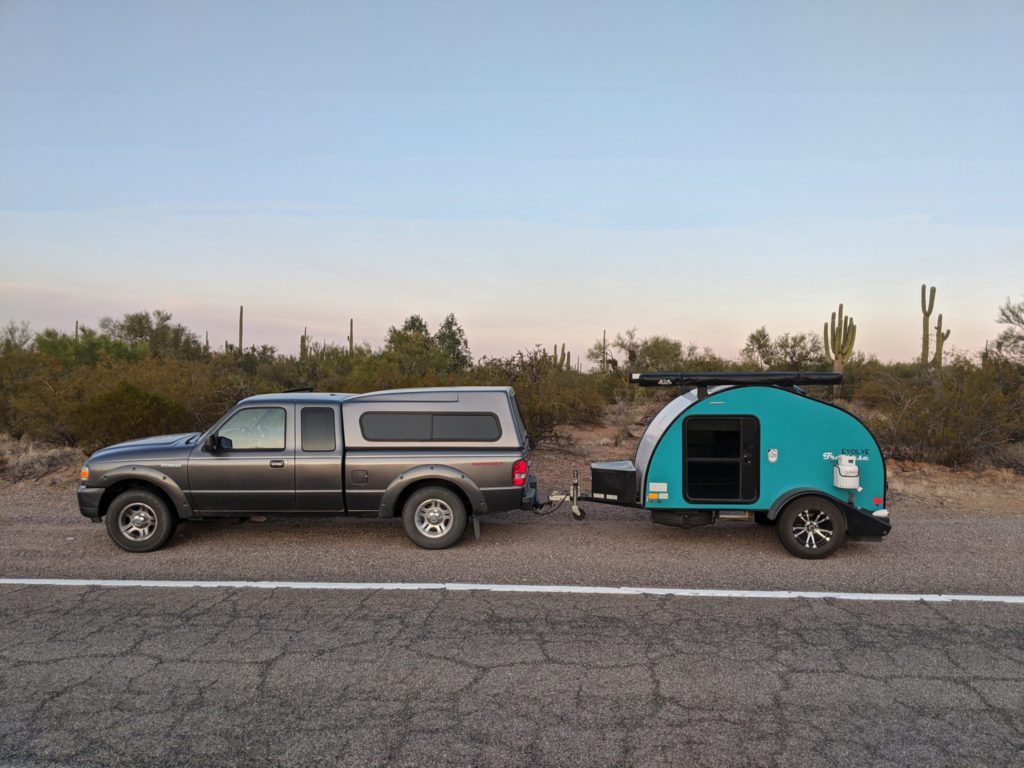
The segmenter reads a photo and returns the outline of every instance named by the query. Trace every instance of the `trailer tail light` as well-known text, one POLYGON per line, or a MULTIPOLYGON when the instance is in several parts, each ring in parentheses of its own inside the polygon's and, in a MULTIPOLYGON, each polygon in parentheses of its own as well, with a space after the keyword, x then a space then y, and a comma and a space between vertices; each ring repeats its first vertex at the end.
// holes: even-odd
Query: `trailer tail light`
POLYGON ((526 484, 528 468, 527 461, 521 459, 515 462, 512 469, 512 481, 515 486, 523 486, 526 484))

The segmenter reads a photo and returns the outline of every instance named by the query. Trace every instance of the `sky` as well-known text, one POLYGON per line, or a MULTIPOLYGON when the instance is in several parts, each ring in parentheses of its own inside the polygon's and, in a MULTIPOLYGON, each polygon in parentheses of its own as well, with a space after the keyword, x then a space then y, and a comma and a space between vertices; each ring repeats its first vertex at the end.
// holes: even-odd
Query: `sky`
POLYGON ((342 342, 354 317, 356 339, 378 346, 390 326, 417 312, 433 327, 451 311, 465 327, 475 356, 564 342, 578 356, 600 337, 636 327, 640 335, 664 334, 736 357, 749 331, 818 331, 841 301, 858 324, 857 348, 886 360, 914 358, 921 348, 920 284, 935 285, 951 348, 976 352, 998 334, 997 308, 1024 291, 1024 2, 1007 2, 655 2, 313 2, 0 0, 0 317, 65 329, 141 309, 163 309, 216 344, 236 337, 238 305, 245 305, 246 341, 295 352, 304 326, 318 340, 342 342))

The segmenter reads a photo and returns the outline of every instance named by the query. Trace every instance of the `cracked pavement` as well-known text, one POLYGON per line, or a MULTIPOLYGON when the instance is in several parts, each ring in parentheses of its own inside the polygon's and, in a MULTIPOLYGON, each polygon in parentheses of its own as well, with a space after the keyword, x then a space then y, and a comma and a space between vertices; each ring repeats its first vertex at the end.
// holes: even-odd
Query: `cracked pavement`
POLYGON ((409 592, 0 586, 0 764, 14 766, 217 766, 417 765, 450 766, 897 765, 1024 765, 1024 607, 1015 605, 900 603, 423 591, 409 592))

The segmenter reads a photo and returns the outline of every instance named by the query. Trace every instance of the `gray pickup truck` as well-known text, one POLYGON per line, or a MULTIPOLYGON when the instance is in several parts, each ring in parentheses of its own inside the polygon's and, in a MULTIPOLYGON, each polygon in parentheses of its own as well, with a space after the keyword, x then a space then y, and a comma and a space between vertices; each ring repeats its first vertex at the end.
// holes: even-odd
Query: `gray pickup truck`
POLYGON ((147 438, 107 447, 91 455, 82 469, 78 498, 81 514, 96 522, 105 519, 110 538, 126 551, 149 552, 164 545, 179 520, 260 515, 402 517, 406 534, 419 546, 430 549, 448 548, 461 538, 472 515, 538 506, 536 480, 528 471, 529 439, 511 387, 461 387, 380 391, 360 395, 299 392, 262 395, 244 399, 205 432, 147 438))

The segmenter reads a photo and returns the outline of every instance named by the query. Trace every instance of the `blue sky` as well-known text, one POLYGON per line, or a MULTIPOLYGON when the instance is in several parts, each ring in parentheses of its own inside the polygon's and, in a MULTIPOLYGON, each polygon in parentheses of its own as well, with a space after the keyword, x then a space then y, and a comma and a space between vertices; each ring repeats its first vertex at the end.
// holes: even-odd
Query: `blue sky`
POLYGON ((391 324, 416 311, 434 324, 450 310, 464 323, 475 353, 501 354, 534 344, 563 341, 580 353, 605 329, 662 333, 736 354, 749 330, 816 330, 841 300, 858 321, 860 348, 887 359, 912 357, 920 345, 919 285, 936 284, 951 345, 974 351, 996 335, 995 310, 1006 297, 1024 294, 1024 4, 1017 2, 742 2, 604 3, 26 2, 0 0, 0 316, 65 327, 136 309, 162 307, 216 343, 232 336, 238 304, 246 304, 250 340, 293 349, 304 325, 318 338, 341 339, 354 315, 358 337, 377 344, 391 324))

